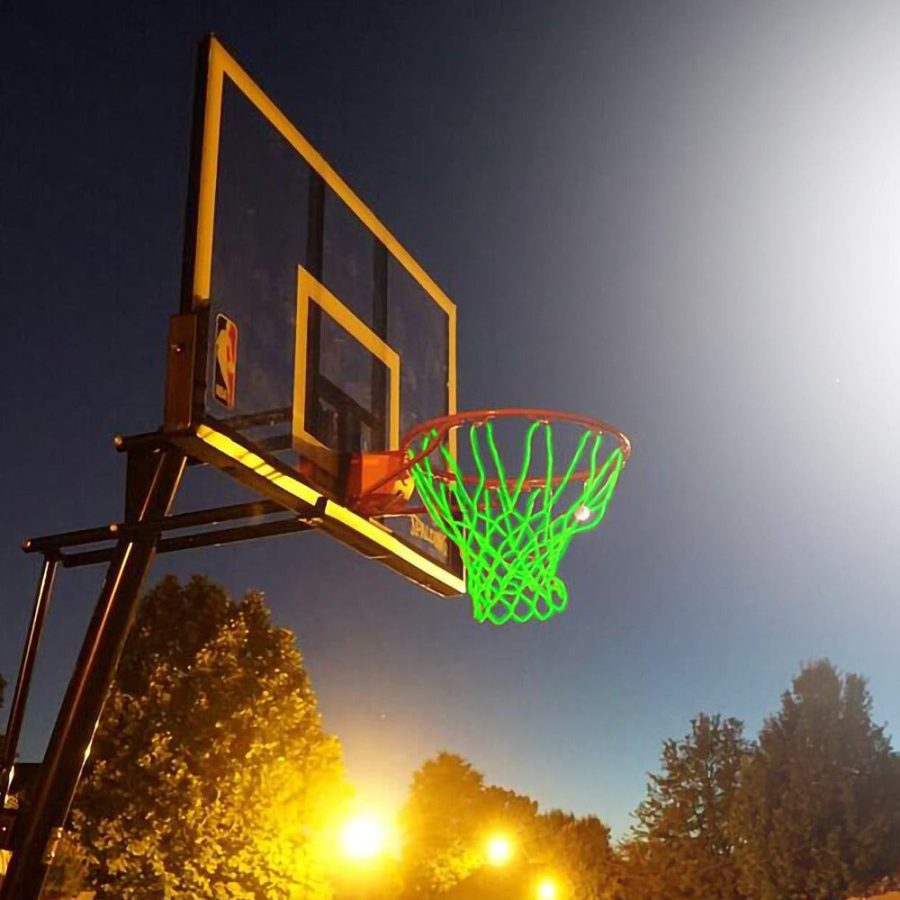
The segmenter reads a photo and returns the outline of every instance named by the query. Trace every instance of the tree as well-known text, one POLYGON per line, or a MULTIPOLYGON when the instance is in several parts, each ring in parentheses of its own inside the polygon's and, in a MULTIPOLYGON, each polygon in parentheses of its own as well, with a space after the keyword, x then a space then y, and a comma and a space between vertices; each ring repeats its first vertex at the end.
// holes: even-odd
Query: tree
POLYGON ((317 840, 325 831, 330 811, 346 797, 339 743, 323 732, 314 694, 290 632, 273 627, 263 596, 252 592, 237 604, 209 581, 196 577, 183 587, 175 578, 164 579, 144 598, 98 731, 73 814, 74 835, 88 868, 88 879, 99 898, 198 897, 221 898, 328 898, 331 892, 317 840))
POLYGON ((626 897, 644 900, 734 900, 741 896, 737 886, 738 874, 728 825, 737 790, 741 766, 748 749, 742 735, 742 725, 738 720, 701 714, 691 722, 691 733, 681 740, 668 740, 663 744, 661 773, 651 775, 646 798, 635 813, 639 823, 623 850, 623 892, 626 897))
POLYGON ((557 810, 537 816, 536 825, 536 859, 543 859, 546 869, 560 875, 566 886, 565 896, 571 900, 608 900, 615 895, 616 881, 616 864, 615 855, 610 844, 608 827, 595 816, 579 817, 557 810))
POLYGON ((440 752, 436 757, 427 761, 414 774, 409 796, 402 815, 405 843, 405 869, 406 895, 412 897, 428 897, 448 892, 484 866, 484 847, 492 832, 498 829, 518 840, 523 825, 536 814, 536 804, 511 792, 485 786, 483 776, 459 755, 440 752))
POLYGON ((449 900, 487 900, 532 895, 534 881, 544 872, 552 872, 566 887, 566 896, 574 900, 605 900, 610 894, 613 878, 613 857, 607 828, 596 817, 578 817, 557 811, 539 815, 535 800, 496 786, 485 785, 483 776, 458 754, 442 753, 424 763, 415 774, 402 818, 405 836, 405 897, 445 897, 449 900), (503 835, 514 847, 509 863, 498 870, 487 864, 486 849, 491 836, 503 835))
POLYGON ((765 721, 757 746, 745 769, 733 816, 733 830, 740 838, 737 853, 746 892, 759 900, 832 900, 892 872, 900 862, 900 768, 882 728, 872 723, 871 700, 864 678, 851 674, 842 676, 828 660, 821 660, 806 666, 794 680, 792 690, 783 694, 780 711, 765 721))

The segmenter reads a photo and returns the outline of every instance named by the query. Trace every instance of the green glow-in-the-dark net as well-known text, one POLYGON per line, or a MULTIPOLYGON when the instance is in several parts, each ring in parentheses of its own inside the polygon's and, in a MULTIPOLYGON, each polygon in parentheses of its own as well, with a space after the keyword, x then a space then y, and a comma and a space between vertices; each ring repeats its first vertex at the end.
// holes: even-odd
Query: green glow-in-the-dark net
POLYGON ((436 429, 427 434, 408 449, 412 460, 433 445, 433 451, 413 462, 410 470, 423 504, 437 524, 459 548, 467 571, 467 584, 476 621, 498 624, 547 619, 565 609, 569 600, 566 586, 556 572, 573 536, 597 527, 603 518, 626 459, 622 444, 598 431, 585 430, 578 439, 554 450, 554 427, 549 421, 528 422, 519 474, 507 474, 498 447, 492 419, 466 423, 474 475, 465 479, 459 465, 436 429))

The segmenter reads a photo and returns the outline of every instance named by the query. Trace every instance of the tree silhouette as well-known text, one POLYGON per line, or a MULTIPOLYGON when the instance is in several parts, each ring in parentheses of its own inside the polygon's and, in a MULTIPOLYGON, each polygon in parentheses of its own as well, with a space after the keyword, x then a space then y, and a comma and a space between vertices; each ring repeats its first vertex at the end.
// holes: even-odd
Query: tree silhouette
POLYGON ((792 689, 782 696, 781 710, 767 720, 761 731, 758 745, 744 772, 734 812, 734 832, 740 836, 737 852, 746 891, 758 900, 832 900, 890 873, 900 862, 900 768, 882 728, 872 723, 871 699, 864 679, 851 673, 843 677, 827 659, 807 665, 794 680, 792 689))
POLYGON ((741 896, 737 886, 738 876, 728 824, 736 794, 742 762, 748 749, 742 735, 742 724, 737 720, 701 714, 691 722, 691 733, 681 740, 668 740, 663 744, 661 773, 650 776, 647 797, 636 812, 638 823, 631 840, 623 849, 624 896, 649 900, 678 897, 682 900, 735 900, 741 896))
POLYGON ((486 900, 533 896, 535 883, 544 873, 551 873, 561 883, 569 900, 602 900, 613 895, 614 865, 608 830, 596 817, 578 817, 557 811, 540 815, 536 801, 512 791, 485 784, 483 776, 458 754, 442 753, 429 760, 415 773, 403 814, 405 898, 445 897, 449 900, 486 900), (488 841, 493 835, 504 835, 513 850, 507 865, 496 868, 490 865, 486 852, 488 841))

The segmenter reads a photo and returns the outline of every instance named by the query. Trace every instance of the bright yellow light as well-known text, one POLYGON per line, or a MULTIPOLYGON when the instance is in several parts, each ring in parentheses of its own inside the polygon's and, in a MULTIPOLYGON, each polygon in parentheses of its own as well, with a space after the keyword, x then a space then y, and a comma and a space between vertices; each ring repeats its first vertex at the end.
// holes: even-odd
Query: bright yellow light
POLYGON ((383 822, 370 815, 359 815, 346 823, 342 828, 340 838, 343 854, 349 859, 361 861, 371 859, 384 851, 387 841, 387 828, 383 822))
POLYGON ((536 895, 539 900, 556 900, 559 896, 559 890, 555 881, 549 877, 545 877, 538 881, 536 895))
POLYGON ((506 864, 510 859, 512 855, 512 845, 509 839, 501 835, 491 837, 487 844, 487 859, 490 864, 496 866, 501 866, 506 864))

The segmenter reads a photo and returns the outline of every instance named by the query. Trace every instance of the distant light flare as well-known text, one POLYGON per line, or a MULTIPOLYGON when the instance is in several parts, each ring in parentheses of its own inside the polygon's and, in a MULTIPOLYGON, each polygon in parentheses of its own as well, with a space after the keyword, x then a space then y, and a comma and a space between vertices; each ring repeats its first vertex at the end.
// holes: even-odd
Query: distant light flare
POLYGON ((511 841, 506 836, 500 835, 495 835, 488 840, 486 848, 487 860, 491 865, 499 867, 507 864, 512 856, 513 849, 511 841))
POLYGON ((544 877, 538 882, 536 890, 536 897, 540 900, 556 900, 560 897, 560 893, 558 885, 556 881, 549 877, 544 877))
POLYGON ((384 821, 372 815, 367 814, 356 816, 345 823, 340 834, 340 844, 343 855, 350 860, 359 861, 371 860, 383 853, 387 845, 389 831, 384 821))

